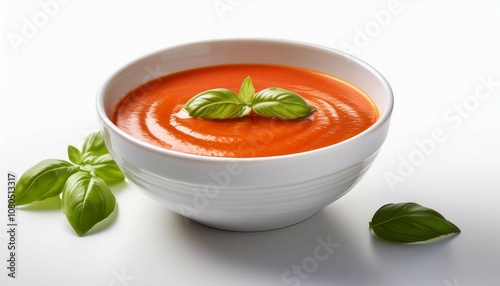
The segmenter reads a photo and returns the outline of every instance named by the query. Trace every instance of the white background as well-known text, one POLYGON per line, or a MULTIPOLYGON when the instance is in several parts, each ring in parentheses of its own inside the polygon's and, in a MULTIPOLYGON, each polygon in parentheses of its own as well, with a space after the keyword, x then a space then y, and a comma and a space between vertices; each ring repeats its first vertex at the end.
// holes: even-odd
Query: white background
POLYGON ((500 23, 500 1, 269 1, 229 0, 169 1, 39 1, 0 1, 1 16, 0 191, 0 285, 7 285, 396 285, 471 286, 500 284, 500 23), (364 178, 349 194, 306 221, 284 229, 254 233, 240 233, 215 230, 181 218, 145 195, 130 182, 113 187, 119 207, 109 220, 83 237, 78 237, 68 224, 56 200, 17 209, 17 279, 7 278, 7 172, 15 172, 19 176, 29 167, 46 158, 66 159, 67 144, 80 145, 88 133, 97 129, 95 98, 99 86, 114 71, 139 56, 169 46, 208 38, 257 37, 299 40, 345 50, 366 61, 385 75, 393 88, 396 103, 389 135, 379 156, 364 178), (400 245, 382 242, 369 233, 368 223, 376 210, 385 203, 412 201, 437 210, 461 228, 462 234, 432 244, 400 245), (336 243, 335 251, 324 261, 311 261, 320 239, 336 243), (303 275, 293 274, 294 265, 302 267, 303 275))

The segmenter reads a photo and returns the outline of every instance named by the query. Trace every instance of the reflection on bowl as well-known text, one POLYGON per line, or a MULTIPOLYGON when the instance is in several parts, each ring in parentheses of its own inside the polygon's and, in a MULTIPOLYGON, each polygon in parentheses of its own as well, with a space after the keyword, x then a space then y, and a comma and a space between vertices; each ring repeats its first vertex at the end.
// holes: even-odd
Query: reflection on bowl
POLYGON ((359 59, 336 50, 298 42, 270 40, 236 39, 201 42, 172 47, 156 52, 132 62, 112 75, 99 90, 97 101, 98 116, 108 149, 129 180, 136 184, 147 194, 163 203, 171 210, 201 223, 221 229, 241 231, 255 231, 275 229, 297 223, 309 217, 347 193, 361 178, 369 168, 386 138, 393 106, 393 96, 390 86, 380 73, 359 59), (260 63, 293 66, 325 73, 341 79, 361 89, 373 100, 381 115, 376 123, 358 135, 337 144, 310 151, 288 155, 256 158, 234 158, 201 156, 163 149, 135 139, 118 128, 111 120, 115 106, 126 93, 140 85, 150 81, 154 85, 154 79, 168 74, 198 67, 239 63, 260 63))

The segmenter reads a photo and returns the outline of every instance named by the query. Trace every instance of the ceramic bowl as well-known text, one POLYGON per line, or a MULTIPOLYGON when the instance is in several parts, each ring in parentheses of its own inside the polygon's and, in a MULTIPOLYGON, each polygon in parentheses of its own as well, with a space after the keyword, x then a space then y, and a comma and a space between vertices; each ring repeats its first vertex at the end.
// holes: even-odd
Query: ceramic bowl
POLYGON ((102 86, 97 95, 97 112, 107 148, 129 180, 141 188, 146 194, 163 203, 172 211, 206 225, 221 229, 239 231, 258 231, 274 229, 292 225, 308 218, 344 195, 358 182, 369 168, 377 155, 387 135, 393 106, 393 95, 389 84, 379 72, 359 59, 337 50, 310 44, 291 41, 256 39, 232 39, 191 43, 167 48, 145 56, 128 64, 113 74, 102 86), (371 97, 380 112, 380 119, 365 131, 343 142, 315 150, 288 155, 256 158, 225 158, 194 155, 163 149, 135 139, 118 128, 111 120, 115 106, 126 93, 147 81, 152 88, 155 84, 154 79, 170 73, 199 67, 235 63, 260 63, 293 66, 326 73, 344 80, 358 87, 371 97))

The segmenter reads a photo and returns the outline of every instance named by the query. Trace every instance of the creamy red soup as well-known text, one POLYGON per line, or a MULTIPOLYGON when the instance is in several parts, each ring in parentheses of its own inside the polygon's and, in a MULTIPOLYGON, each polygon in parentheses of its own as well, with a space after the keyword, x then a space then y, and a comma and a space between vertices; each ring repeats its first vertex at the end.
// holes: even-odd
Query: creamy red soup
POLYGON ((140 140, 156 146, 184 153, 221 157, 260 157, 282 155, 304 152, 324 147, 344 141, 364 131, 377 121, 379 113, 371 99, 358 88, 339 79, 325 74, 293 67, 261 64, 237 64, 205 67, 170 74, 139 86, 125 95, 116 107, 113 117, 114 123, 128 134, 140 140), (303 97, 307 103, 316 107, 316 111, 304 118, 289 120, 271 119, 251 113, 241 118, 234 119, 214 120, 194 118, 181 111, 184 104, 198 93, 215 88, 228 88, 238 93, 241 83, 247 76, 251 76, 256 92, 271 87, 278 87, 292 91, 303 97))

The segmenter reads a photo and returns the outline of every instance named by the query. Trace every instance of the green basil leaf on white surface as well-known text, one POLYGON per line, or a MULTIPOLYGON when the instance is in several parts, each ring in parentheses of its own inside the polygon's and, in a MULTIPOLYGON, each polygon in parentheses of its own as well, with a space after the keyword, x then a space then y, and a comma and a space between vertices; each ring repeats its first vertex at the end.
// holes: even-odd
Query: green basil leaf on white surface
POLYGON ((89 156, 98 156, 109 153, 105 145, 104 139, 102 136, 101 132, 97 131, 90 134, 86 137, 83 144, 81 153, 82 153, 84 157, 89 156))
POLYGON ((125 176, 119 168, 115 161, 114 161, 112 157, 109 153, 97 157, 95 156, 90 156, 86 158, 82 163, 84 169, 89 171, 104 180, 106 183, 111 184, 124 180, 125 176))
POLYGON ((16 198, 16 205, 25 205, 37 201, 41 201, 51 197, 59 195, 62 191, 66 180, 74 173, 78 171, 78 167, 66 161, 55 159, 48 159, 42 161, 31 167, 23 173, 17 183, 15 192, 16 198))
POLYGON ((68 153, 68 157, 71 162, 78 165, 82 163, 83 157, 83 156, 79 149, 71 145, 68 145, 67 151, 68 153))
POLYGON ((436 238, 445 235, 460 233, 460 229, 454 224, 444 218, 441 214, 434 210, 415 203, 406 203, 386 204, 376 211, 369 225, 372 231, 379 237, 388 241, 402 243, 410 243, 421 242, 436 238))
POLYGON ((116 203, 115 197, 104 180, 89 173, 84 171, 80 171, 70 176, 64 186, 62 194, 62 212, 66 215, 67 219, 77 234, 81 236, 88 232, 93 226, 106 218, 114 211, 116 203))

